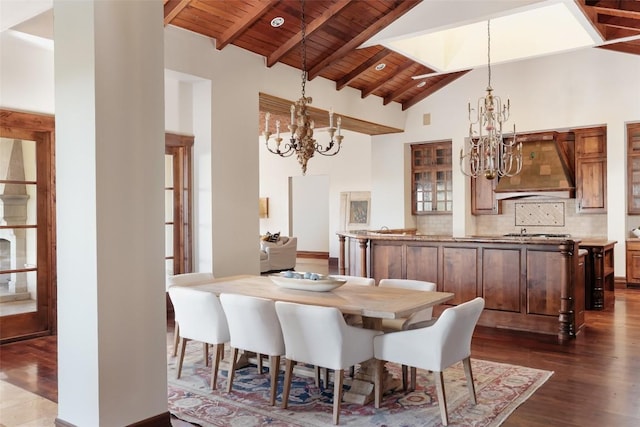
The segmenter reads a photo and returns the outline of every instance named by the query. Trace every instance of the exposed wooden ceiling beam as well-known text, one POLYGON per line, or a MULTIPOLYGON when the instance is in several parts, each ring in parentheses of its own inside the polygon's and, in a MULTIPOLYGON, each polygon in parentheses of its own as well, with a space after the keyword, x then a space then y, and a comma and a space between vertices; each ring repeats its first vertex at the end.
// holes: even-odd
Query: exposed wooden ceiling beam
POLYGON ((400 75, 404 71, 416 64, 411 61, 407 61, 401 65, 394 70, 391 77, 385 76, 381 78, 361 91, 361 98, 365 98, 387 83, 391 80, 396 76, 400 75))
POLYGON ((595 8, 599 11, 614 15, 623 16, 628 12, 640 13, 640 1, 634 0, 631 1, 627 0, 623 1, 615 0, 601 0, 597 1, 586 1, 585 4, 586 6, 595 8))
MULTIPOLYGON (((351 0, 341 0, 336 3, 331 5, 321 16, 315 19, 306 26, 306 36, 308 37, 316 31, 321 28, 351 2, 351 0)), ((267 67, 271 67, 277 63, 283 57, 301 43, 302 37, 302 33, 300 30, 294 37, 290 39, 267 57, 267 67)))
POLYGON ((402 110, 404 111, 426 98, 438 90, 444 87, 455 80, 461 77, 465 74, 471 70, 466 70, 458 72, 445 75, 437 82, 429 86, 423 91, 409 100, 402 104, 402 110))
POLYGON ((383 61, 384 58, 393 53, 390 49, 384 48, 368 60, 366 61, 336 82, 336 89, 340 90, 346 86, 371 67, 372 67, 383 61))
POLYGON ((278 0, 261 0, 255 4, 252 10, 244 15, 243 19, 235 21, 233 25, 226 30, 216 41, 216 49, 221 50, 226 46, 231 43, 243 33, 243 32, 257 21, 280 1, 278 0))
POLYGON ((420 0, 396 0, 396 7, 390 12, 357 36, 350 40, 311 68, 308 72, 308 78, 311 80, 320 75, 323 70, 345 56, 351 51, 355 49, 412 8, 422 1, 420 0))
POLYGON ((164 0, 164 26, 168 25, 192 0, 164 0))

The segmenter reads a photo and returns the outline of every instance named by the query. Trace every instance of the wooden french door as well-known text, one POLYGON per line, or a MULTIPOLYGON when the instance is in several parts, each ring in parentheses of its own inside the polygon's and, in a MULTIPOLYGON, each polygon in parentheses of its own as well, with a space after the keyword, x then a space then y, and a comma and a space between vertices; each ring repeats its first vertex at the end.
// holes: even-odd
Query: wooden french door
POLYGON ((165 138, 165 249, 166 275, 187 273, 192 271, 192 181, 192 149, 194 140, 194 136, 189 136, 166 133, 165 138))
POLYGON ((55 333, 56 325, 55 273, 56 269, 55 256, 54 133, 54 116, 0 110, 0 343, 55 333))

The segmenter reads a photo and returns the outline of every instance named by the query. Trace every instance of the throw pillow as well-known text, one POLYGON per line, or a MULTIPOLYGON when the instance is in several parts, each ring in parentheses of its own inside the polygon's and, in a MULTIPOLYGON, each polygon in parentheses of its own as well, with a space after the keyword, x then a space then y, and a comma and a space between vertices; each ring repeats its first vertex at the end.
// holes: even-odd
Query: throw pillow
POLYGON ((267 231, 267 232, 262 238, 263 241, 270 242, 276 242, 279 240, 280 236, 280 232, 275 233, 271 234, 271 233, 267 231))

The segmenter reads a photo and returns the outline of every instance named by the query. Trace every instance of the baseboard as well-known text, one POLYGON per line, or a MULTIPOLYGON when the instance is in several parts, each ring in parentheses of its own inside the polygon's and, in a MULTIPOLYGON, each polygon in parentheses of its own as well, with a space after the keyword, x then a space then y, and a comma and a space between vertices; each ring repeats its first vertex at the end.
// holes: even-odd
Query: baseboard
MULTIPOLYGON (((168 411, 166 412, 128 425, 128 427, 172 427, 171 419, 171 415, 168 411)), ((63 420, 59 418, 56 418, 54 423, 55 427, 78 427, 73 424, 63 420)))
POLYGON ((312 259, 328 259, 329 257, 329 253, 327 252, 311 251, 297 251, 297 258, 312 259))
POLYGON ((628 287, 626 280, 626 277, 615 277, 614 280, 614 289, 623 289, 628 287))

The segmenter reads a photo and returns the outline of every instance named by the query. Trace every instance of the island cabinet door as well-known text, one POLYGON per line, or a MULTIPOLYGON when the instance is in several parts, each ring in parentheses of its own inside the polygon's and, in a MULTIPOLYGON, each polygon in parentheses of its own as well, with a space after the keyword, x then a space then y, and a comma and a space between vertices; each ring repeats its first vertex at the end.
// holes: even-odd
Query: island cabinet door
POLYGON ((371 273, 370 277, 374 278, 377 284, 382 279, 390 278, 397 279, 401 279, 405 278, 403 265, 404 255, 404 246, 401 242, 383 241, 371 241, 371 273))
POLYGON ((558 317, 561 307, 561 285, 563 277, 567 277, 566 271, 566 265, 562 256, 556 251, 538 251, 528 250, 526 255, 527 305, 528 309, 526 313, 531 314, 548 315, 558 317), (558 278, 555 280, 550 280, 550 278, 558 278))
POLYGON ((438 246, 407 245, 406 250, 406 279, 427 281, 429 282, 438 283, 438 246))
POLYGON ((473 299, 479 295, 478 290, 478 248, 464 247, 443 247, 443 270, 442 291, 454 293, 454 299, 450 302, 456 305, 473 299))
POLYGON ((482 295, 485 300, 485 308, 495 310, 515 312, 522 312, 521 301, 521 251, 516 249, 484 248, 482 252, 482 295))

